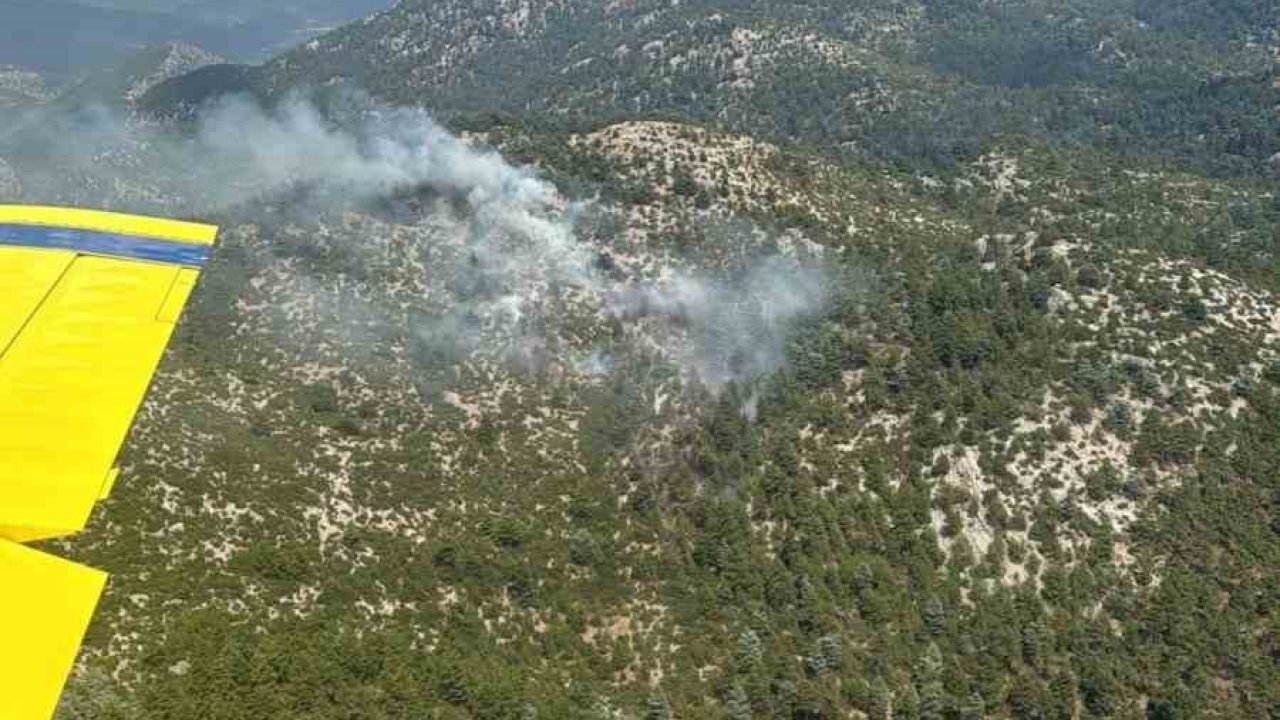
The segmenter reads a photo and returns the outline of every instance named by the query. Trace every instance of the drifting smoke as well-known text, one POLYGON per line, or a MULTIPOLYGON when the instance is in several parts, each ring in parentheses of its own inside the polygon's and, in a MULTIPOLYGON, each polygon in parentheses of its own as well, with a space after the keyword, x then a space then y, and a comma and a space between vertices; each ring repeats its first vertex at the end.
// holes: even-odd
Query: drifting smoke
POLYGON ((283 198, 302 217, 359 205, 402 191, 423 187, 463 196, 486 223, 498 227, 516 225, 564 252, 573 240, 561 225, 530 213, 557 203, 558 193, 529 170, 508 165, 496 152, 476 149, 455 137, 420 110, 386 108, 359 98, 346 123, 337 124, 306 99, 295 97, 268 111, 245 96, 232 96, 210 105, 199 115, 194 132, 181 132, 161 125, 123 118, 99 107, 39 119, 7 144, 21 143, 17 157, 36 161, 21 164, 30 199, 54 202, 89 198, 99 205, 159 206, 162 210, 192 214, 218 214, 257 201, 283 198), (135 197, 120 193, 121 187, 151 190, 135 197))
POLYGON ((22 186, 16 174, 8 164, 0 159, 0 198, 18 198, 22 196, 22 186))
POLYGON ((686 327, 690 342, 675 351, 680 362, 705 384, 716 387, 731 381, 747 380, 777 369, 785 363, 785 341, 796 321, 813 313, 825 299, 824 280, 816 269, 805 267, 793 259, 774 257, 759 261, 739 277, 731 280, 708 278, 682 273, 665 283, 630 285, 608 295, 608 306, 614 315, 624 318, 659 316, 686 327))
MULTIPOLYGON (((335 117, 298 98, 268 110, 242 97, 213 104, 184 132, 98 112, 79 113, 25 132, 16 162, 29 199, 211 217, 252 219, 252 208, 275 207, 288 219, 310 222, 343 209, 367 207, 399 194, 430 192, 439 200, 417 224, 433 228, 424 242, 455 243, 466 249, 447 260, 452 307, 415 323, 412 331, 421 342, 452 347, 465 354, 492 336, 500 336, 526 359, 547 354, 548 298, 553 287, 572 286, 579 295, 594 297, 601 312, 623 320, 666 323, 680 342, 663 350, 691 376, 710 386, 750 379, 782 366, 787 334, 797 320, 818 310, 824 302, 822 273, 797 261, 777 257, 760 261, 725 279, 688 269, 671 270, 661 282, 607 276, 593 264, 605 244, 581 238, 574 225, 582 206, 565 201, 555 187, 526 167, 514 167, 493 151, 476 148, 449 133, 422 111, 389 108, 362 100, 335 117)), ((589 375, 612 372, 609 354, 587 347, 576 371, 589 375)))

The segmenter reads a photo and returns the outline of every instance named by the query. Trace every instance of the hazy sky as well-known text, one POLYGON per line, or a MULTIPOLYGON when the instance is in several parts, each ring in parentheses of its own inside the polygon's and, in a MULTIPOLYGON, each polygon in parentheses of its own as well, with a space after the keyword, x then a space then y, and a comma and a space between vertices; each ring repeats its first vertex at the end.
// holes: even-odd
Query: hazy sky
POLYGON ((254 62, 302 41, 314 33, 359 18, 393 4, 393 0, 284 0, 276 3, 257 0, 0 0, 0 65, 15 65, 55 73, 75 73, 91 66, 109 62, 143 46, 172 40, 192 43, 235 61, 254 62))

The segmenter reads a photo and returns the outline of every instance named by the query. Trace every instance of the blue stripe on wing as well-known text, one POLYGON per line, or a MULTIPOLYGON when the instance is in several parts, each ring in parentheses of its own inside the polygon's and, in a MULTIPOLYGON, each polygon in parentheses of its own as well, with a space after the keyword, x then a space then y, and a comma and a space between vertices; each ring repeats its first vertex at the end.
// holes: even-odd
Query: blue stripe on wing
POLYGON ((198 268, 204 266, 209 258, 210 247, 190 243, 79 229, 32 225, 8 224, 0 223, 0 246, 6 245, 73 250, 82 253, 143 260, 198 268))

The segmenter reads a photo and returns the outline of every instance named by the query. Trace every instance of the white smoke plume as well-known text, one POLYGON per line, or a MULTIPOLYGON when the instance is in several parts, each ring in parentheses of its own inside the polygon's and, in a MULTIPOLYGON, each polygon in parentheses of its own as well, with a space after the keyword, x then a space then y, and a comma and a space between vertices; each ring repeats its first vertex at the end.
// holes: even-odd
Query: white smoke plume
MULTIPOLYGON (((601 313, 625 320, 666 323, 677 328, 678 345, 663 350, 691 376, 712 387, 770 372, 784 364, 786 336, 795 321, 820 309, 824 301, 822 273, 797 261, 778 258, 759 261, 729 280, 685 267, 668 273, 663 282, 608 277, 592 264, 602 248, 580 237, 574 222, 579 210, 531 168, 511 165, 494 150, 479 148, 452 135, 422 110, 390 108, 358 98, 337 120, 303 98, 293 98, 269 110, 246 98, 228 98, 205 109, 192 127, 179 130, 97 111, 57 118, 23 134, 25 150, 16 163, 29 199, 201 216, 234 216, 260 206, 281 208, 286 217, 304 222, 406 193, 427 191, 465 206, 458 212, 437 201, 432 217, 417 221, 434 227, 423 242, 462 241, 465 252, 440 255, 451 285, 451 307, 417 323, 411 332, 426 342, 461 345, 465 352, 495 335, 527 357, 547 353, 548 288, 569 284, 581 295, 596 297, 601 313)), ((586 348, 594 360, 578 369, 594 376, 613 367, 606 353, 586 348)))
POLYGON ((796 321, 815 312, 826 299, 825 280, 819 270, 791 258, 773 257, 757 261, 738 277, 729 280, 679 272, 667 282, 631 284, 608 294, 608 307, 613 314, 625 318, 656 316, 674 321, 685 328, 688 342, 674 351, 682 365, 690 370, 701 382, 714 388, 732 381, 744 381, 775 370, 785 363, 785 343, 796 321))

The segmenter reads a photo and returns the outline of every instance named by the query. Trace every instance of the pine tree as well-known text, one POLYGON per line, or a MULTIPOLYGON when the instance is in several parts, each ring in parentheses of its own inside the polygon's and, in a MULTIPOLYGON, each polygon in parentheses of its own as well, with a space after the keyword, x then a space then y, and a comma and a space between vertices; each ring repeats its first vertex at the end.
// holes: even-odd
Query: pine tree
POLYGON ((1074 717, 1077 704, 1077 682, 1069 670, 1063 669, 1054 672, 1049 682, 1050 710, 1050 720, 1070 720, 1074 717))
POLYGON ((892 720, 892 697, 889 689, 883 678, 878 678, 871 684, 867 710, 868 720, 892 720))
POLYGON ((745 671, 758 667, 763 659, 763 645, 758 635, 754 630, 747 628, 740 633, 737 640, 736 659, 739 669, 745 671))
POLYGON ((943 657, 940 648, 935 641, 930 641, 924 653, 920 658, 916 667, 916 673, 921 681, 940 680, 943 668, 943 657))
POLYGON ((959 713, 959 720, 983 720, 986 710, 984 701, 981 695, 975 691, 964 701, 960 705, 958 709, 959 713))
POLYGON ((1037 620, 1032 622, 1024 628, 1022 635, 1022 651, 1025 661, 1033 667, 1039 667, 1043 658, 1044 648, 1044 639, 1047 634, 1047 629, 1042 622, 1037 620))
POLYGON ((729 689, 725 701, 725 716, 727 720, 751 720, 753 713, 750 699, 741 684, 735 682, 729 689))
MULTIPOLYGON (((866 563, 861 563, 855 570, 851 581, 856 592, 860 593, 872 587, 875 578, 873 569, 866 563)), ((1280 368, 1280 362, 1276 365, 1280 368)))
POLYGON ((773 715, 776 717, 791 718, 796 709, 796 703, 798 695, 798 689, 796 683, 788 678, 780 678, 773 681, 772 686, 773 715))
POLYGON ((941 601, 935 597, 931 597, 924 604, 921 610, 922 620, 926 629, 930 635, 935 636, 941 635, 945 628, 946 617, 945 610, 941 601))
POLYGON ((908 684, 903 691, 897 695, 895 705, 896 710, 893 716, 894 720, 919 720, 920 716, 920 698, 914 686, 908 684))
POLYGON ((922 720, 943 720, 946 710, 946 701, 945 692, 941 681, 935 679, 924 682, 921 686, 918 693, 920 700, 920 710, 919 715, 922 720))
POLYGON ((843 641, 838 635, 830 634, 817 639, 813 650, 806 660, 809 671, 814 675, 820 675, 826 672, 838 670, 843 666, 843 641))
POLYGON ((660 692, 655 692, 650 694, 645 715, 645 720, 672 720, 673 714, 669 703, 665 695, 660 692))

